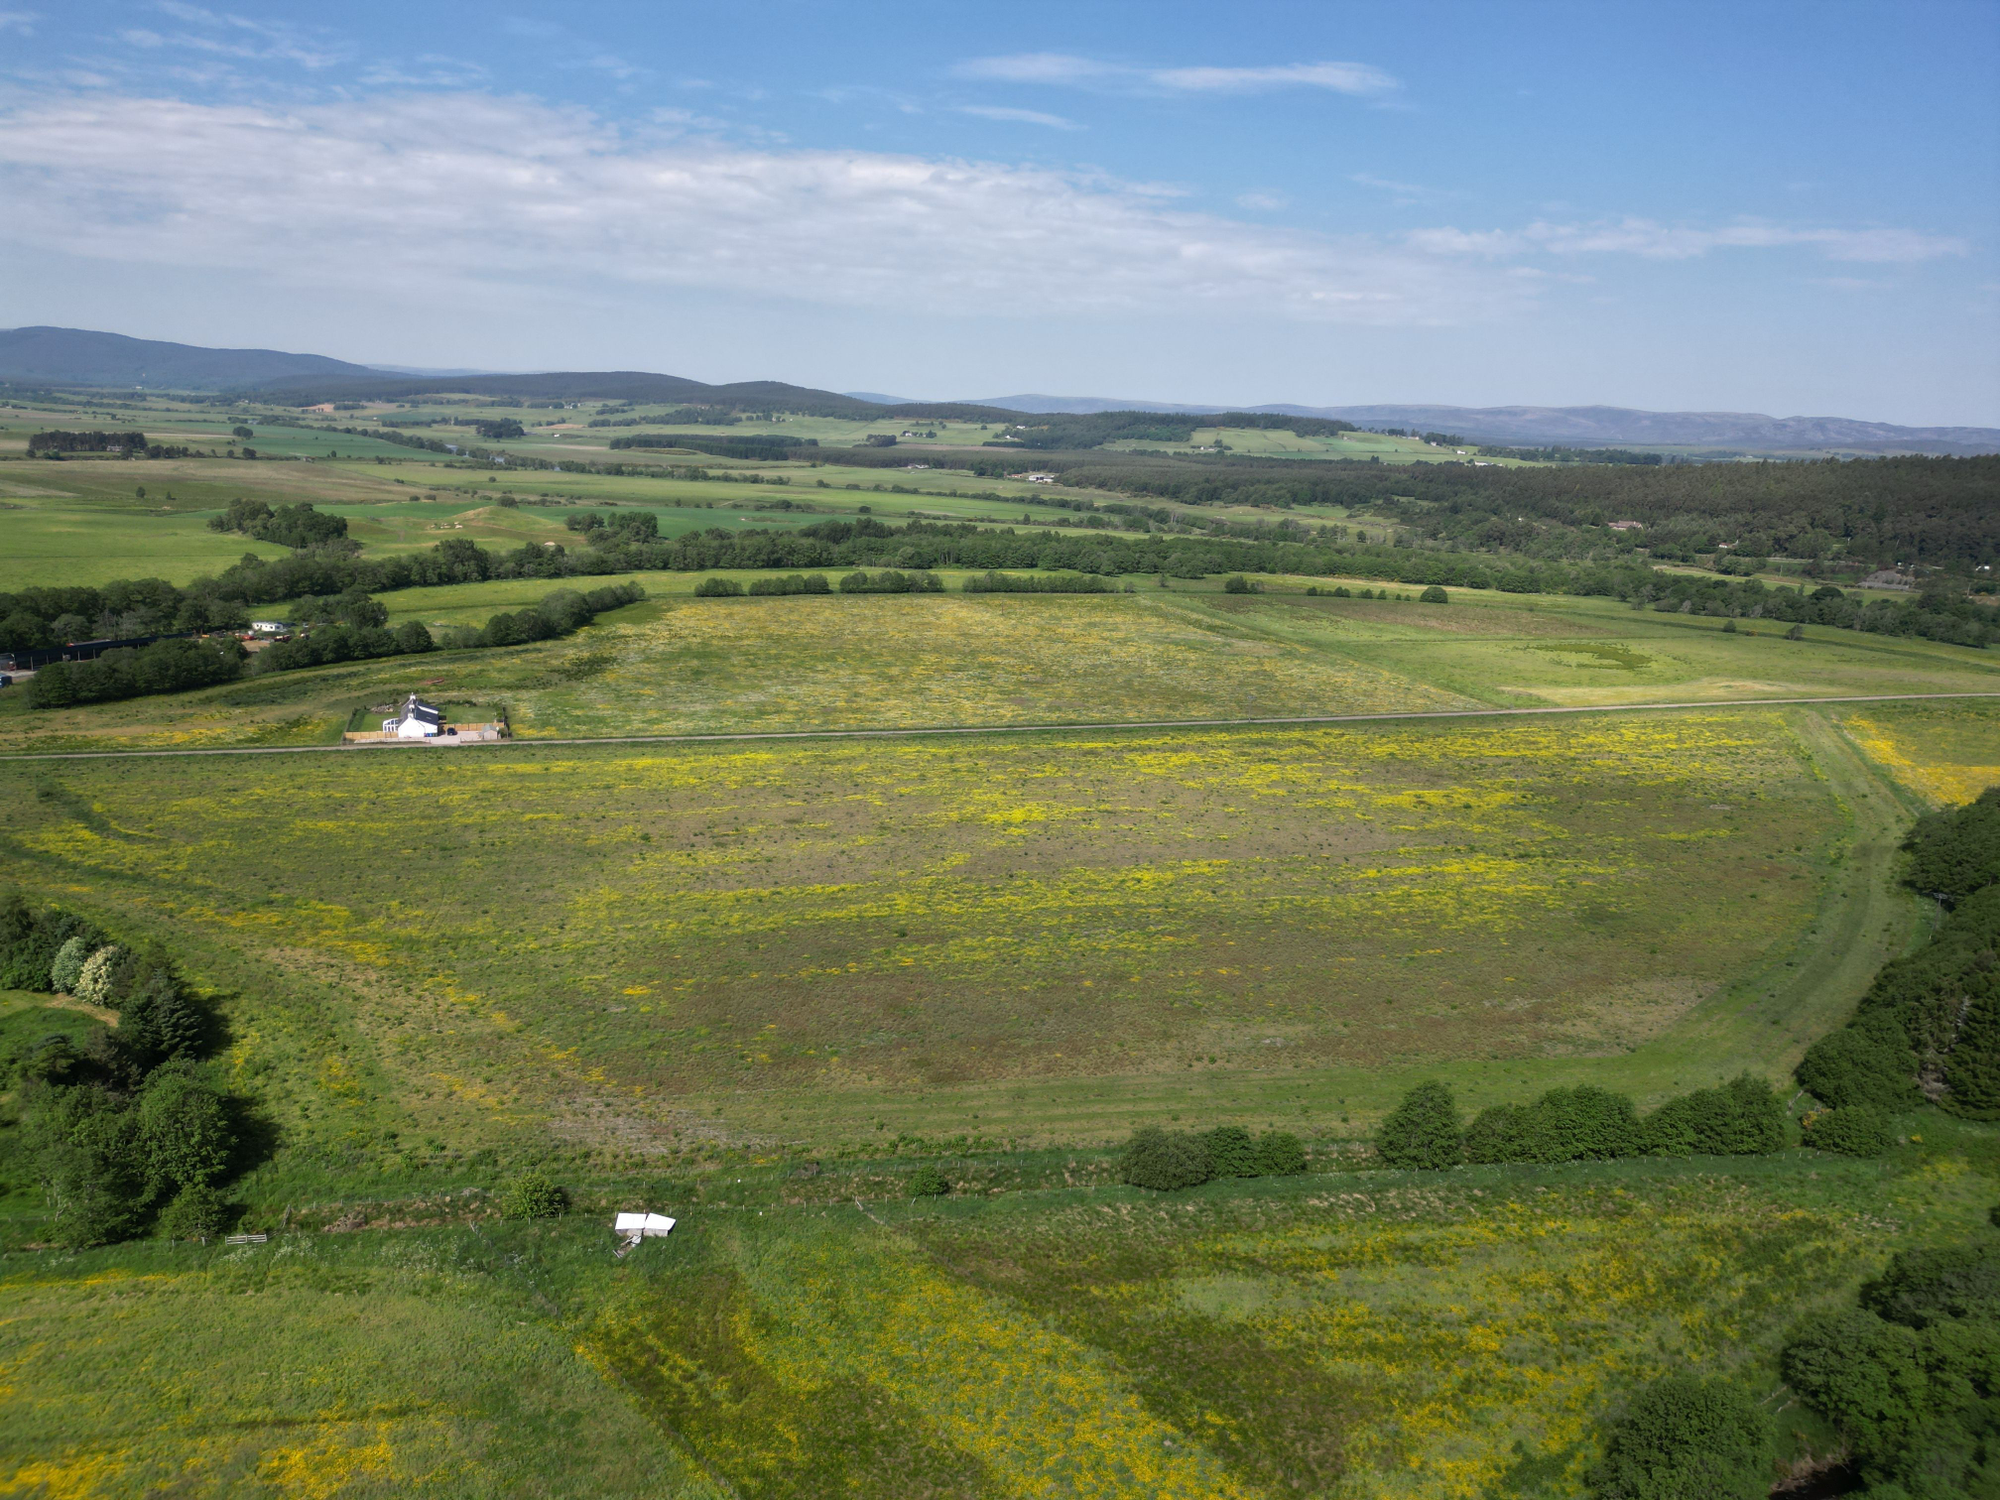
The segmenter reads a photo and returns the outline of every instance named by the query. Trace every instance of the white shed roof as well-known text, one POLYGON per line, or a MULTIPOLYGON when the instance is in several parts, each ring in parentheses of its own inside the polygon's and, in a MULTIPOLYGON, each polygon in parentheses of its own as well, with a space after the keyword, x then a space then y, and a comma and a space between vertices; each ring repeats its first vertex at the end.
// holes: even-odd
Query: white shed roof
POLYGON ((635 1237, 651 1237, 664 1236, 672 1230, 677 1222, 674 1218, 650 1212, 620 1212, 615 1215, 614 1229, 617 1233, 635 1237))

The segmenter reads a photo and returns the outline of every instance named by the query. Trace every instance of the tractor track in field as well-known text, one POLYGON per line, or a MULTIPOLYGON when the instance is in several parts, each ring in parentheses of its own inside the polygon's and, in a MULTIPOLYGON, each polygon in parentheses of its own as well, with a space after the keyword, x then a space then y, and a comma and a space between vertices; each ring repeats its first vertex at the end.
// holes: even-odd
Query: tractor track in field
POLYGON ((0 753, 0 763, 62 760, 377 752, 387 750, 460 749, 514 749, 645 744, 696 744, 819 739, 872 739, 1189 729, 1225 729, 1622 713, 1767 707, 1789 707, 1934 700, 2000 699, 2000 692, 1950 692, 1649 702, 1606 705, 1558 705, 1262 717, 857 728, 828 728, 609 736, 515 738, 459 744, 429 740, 330 745, 266 746, 23 752, 0 753))

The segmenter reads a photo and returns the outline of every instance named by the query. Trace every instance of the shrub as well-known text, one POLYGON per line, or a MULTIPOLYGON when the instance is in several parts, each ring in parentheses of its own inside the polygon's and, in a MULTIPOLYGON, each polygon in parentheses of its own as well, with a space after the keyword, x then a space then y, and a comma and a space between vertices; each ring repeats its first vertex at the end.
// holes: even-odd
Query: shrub
POLYGON ((570 1201, 565 1190, 544 1173, 531 1171, 516 1178, 501 1195, 501 1211, 503 1219, 522 1220, 558 1217, 567 1211, 570 1201))
POLYGON ((1150 1128, 1136 1132, 1125 1148, 1121 1163, 1121 1179, 1128 1184, 1162 1191, 1173 1190, 1202 1183, 1214 1176, 1214 1167, 1201 1141, 1185 1132, 1171 1132, 1150 1128))
POLYGON ((1800 1397, 1831 1421, 1851 1450, 1869 1495, 1937 1497, 1993 1494, 1992 1454, 2000 1443, 2000 1414, 1991 1396, 2000 1364, 2000 1246, 1985 1232, 1972 1244, 1898 1252, 1883 1276, 1861 1288, 1860 1307, 1813 1319, 1784 1348, 1780 1363, 1782 1375, 1800 1397))
POLYGON ((1658 1380, 1635 1395, 1623 1417, 1609 1431, 1604 1459, 1587 1475, 1591 1493, 1604 1500, 1761 1500, 1772 1484, 1773 1442, 1769 1418, 1745 1394, 1730 1386, 1682 1375, 1658 1380))
POLYGON ((1005 592, 1024 593, 1100 593, 1110 591, 1110 587, 1102 577, 1090 574, 1015 575, 989 570, 983 574, 968 577, 962 586, 965 593, 1005 592))
POLYGON ((1463 1133, 1461 1119, 1451 1092, 1443 1083, 1428 1081, 1414 1086, 1381 1125, 1377 1139, 1378 1154, 1387 1166, 1414 1169, 1434 1169, 1458 1164, 1463 1158, 1463 1133))
POLYGON ((1696 1091, 1667 1101, 1645 1121, 1645 1145, 1652 1154, 1673 1156, 1762 1154, 1782 1149, 1789 1139, 1784 1103, 1765 1082, 1746 1073, 1722 1087, 1696 1091))
POLYGON ((1424 589, 1419 596, 1419 601, 1429 603, 1449 603, 1449 597, 1445 589, 1438 585, 1433 584, 1424 589))
POLYGON ((1803 1144, 1813 1148, 1858 1157, 1879 1156, 1888 1149, 1891 1142, 1887 1119, 1879 1110, 1867 1105, 1856 1105, 1820 1111, 1810 1116, 1803 1144))
POLYGON ((428 629, 422 622, 412 620, 398 626, 393 633, 399 652, 406 654, 420 654, 434 650, 435 643, 428 629))
POLYGON ((1952 1246, 1917 1248, 1897 1252, 1881 1276, 1863 1285, 1858 1296, 1862 1306, 1885 1320, 1921 1330, 1941 1321, 1974 1318, 1990 1321, 2000 1319, 2000 1244, 1988 1240, 1952 1246))
POLYGON ((1257 591, 1256 586, 1241 574, 1231 574, 1224 582, 1224 591, 1231 594, 1247 594, 1257 591))
POLYGON ((924 1164, 915 1171, 909 1180, 908 1189, 910 1197, 941 1196, 950 1193, 952 1184, 936 1164, 924 1164))
POLYGON ((707 576, 698 581, 693 591, 694 597, 726 597, 742 595, 744 591, 743 585, 735 579, 719 576, 707 576))
POLYGON ((49 980, 53 992, 72 995, 78 984, 84 967, 93 950, 90 940, 79 934, 66 940, 50 965, 49 980))
POLYGON ((1552 1090, 1530 1106, 1498 1105, 1481 1112, 1465 1133, 1466 1158, 1474 1163, 1559 1162, 1586 1159, 1609 1159, 1638 1154, 1645 1137, 1632 1103, 1628 1097, 1586 1085, 1575 1088, 1552 1090))
POLYGON ((117 1041, 144 1070, 170 1059, 195 1057, 202 1049, 207 1029, 207 1015, 186 992, 162 949, 151 944, 145 953, 130 963, 130 972, 115 1003, 121 1007, 117 1041))
POLYGON ((1912 855, 1905 882, 1913 889, 1951 905, 1987 886, 2000 882, 2000 787, 1990 787, 1975 802, 1920 818, 1902 846, 1912 855))
POLYGON ((942 592, 944 586, 936 574, 924 571, 906 573, 890 568, 871 575, 865 571, 858 571, 844 575, 839 581, 839 591, 843 593, 929 593, 942 592))
POLYGON ((1857 1018, 1855 1022, 1814 1042, 1794 1068, 1795 1081, 1822 1103, 1835 1108, 1867 1107, 1890 1113, 1915 1106, 1922 1098, 1915 1082, 1916 1060, 1900 1022, 1887 1010, 1877 1010, 1857 1018))
POLYGON ((748 585, 749 595, 766 596, 825 594, 832 590, 824 574, 802 575, 796 573, 788 575, 757 578, 748 585))
POLYGON ((138 1142, 144 1155, 148 1192, 156 1202, 192 1188, 208 1188, 225 1172, 235 1141, 222 1100, 207 1084, 182 1067, 164 1067, 152 1073, 135 1107, 138 1142))
POLYGON ((169 1240, 207 1240, 219 1234, 223 1223, 223 1204, 214 1189, 206 1184, 195 1184, 181 1189, 160 1213, 157 1226, 161 1234, 169 1240))
POLYGON ((1285 1132, 1269 1131, 1257 1138, 1254 1147, 1255 1176, 1284 1176, 1297 1175, 1305 1171, 1306 1159, 1304 1147, 1296 1136, 1285 1132))
POLYGON ((74 994, 75 999, 94 1005, 112 1005, 120 960, 124 957, 124 950, 116 945, 108 945, 96 951, 82 967, 74 994))
POLYGON ((52 1215, 51 1239, 66 1248, 81 1248, 125 1237, 137 1223, 144 1198, 144 1160, 132 1113, 117 1097, 96 1086, 44 1087, 35 1090, 26 1116, 27 1137, 52 1215))
POLYGON ((53 962, 71 937, 83 937, 91 950, 103 945, 103 935, 84 919, 52 907, 36 913, 16 891, 0 902, 0 987, 44 992, 50 987, 53 962))
POLYGON ((1205 1132, 1198 1138, 1209 1159, 1213 1175, 1222 1179, 1257 1176, 1255 1146, 1249 1133, 1240 1126, 1220 1126, 1205 1132))

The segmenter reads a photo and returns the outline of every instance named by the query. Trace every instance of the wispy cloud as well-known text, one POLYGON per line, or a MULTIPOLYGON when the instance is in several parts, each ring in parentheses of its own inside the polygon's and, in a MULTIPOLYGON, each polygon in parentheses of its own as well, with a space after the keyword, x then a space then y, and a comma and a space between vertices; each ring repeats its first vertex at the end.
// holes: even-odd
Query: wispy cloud
POLYGON ((433 54, 426 54, 404 62, 378 62, 367 65, 360 74, 360 82, 371 87, 412 87, 462 89, 475 86, 485 80, 487 73, 482 66, 470 60, 433 54))
POLYGON ((37 13, 12 10, 0 10, 0 35, 11 32, 23 35, 33 35, 35 23, 42 19, 37 13))
POLYGON ((1810 248, 1835 261, 1905 263, 1969 254, 1971 244, 1959 236, 1933 235, 1907 229, 1792 226, 1752 222, 1713 227, 1666 225, 1647 219, 1627 218, 1587 224, 1567 224, 1539 221, 1515 230, 1468 231, 1447 227, 1414 231, 1406 238, 1413 247, 1435 254, 1505 257, 1541 252, 1565 255, 1592 254, 1626 254, 1655 259, 1690 259, 1725 249, 1810 248))
POLYGON ((1026 53, 967 60, 952 70, 961 77, 1043 84, 1077 84, 1128 71, 1109 64, 1074 55, 1054 53, 1026 53))
POLYGON ((309 30, 282 23, 211 10, 177 0, 157 0, 152 9, 188 28, 163 32, 134 27, 119 34, 128 44, 150 48, 179 48, 203 53, 212 57, 239 61, 286 62, 314 71, 329 68, 352 59, 352 49, 317 27, 309 30))
POLYGON ((1253 191, 1240 194, 1235 201, 1239 206, 1256 211, 1277 211, 1288 207, 1290 200, 1283 195, 1264 191, 1253 191))
POLYGON ((1215 93, 1254 92, 1297 87, 1317 88, 1357 96, 1370 96, 1391 92, 1400 86, 1396 78, 1370 65, 1342 62, 1315 62, 1253 68, 1192 67, 1158 70, 1147 74, 1150 81, 1161 87, 1181 91, 1215 93))
POLYGON ((1349 180, 1355 184, 1390 193, 1398 206, 1412 206, 1454 196, 1424 186, 1383 178, 1367 173, 1350 174, 1349 180))
POLYGON ((966 60, 953 69, 960 77, 1055 86, 1112 87, 1181 94, 1232 94, 1299 88, 1326 90, 1358 97, 1377 97, 1392 93, 1402 87, 1395 77, 1369 64, 1333 61, 1296 62, 1256 67, 1189 66, 1162 68, 1136 66, 1062 53, 1023 53, 966 60))
POLYGON ((1534 289, 1473 257, 1437 256, 1363 238, 1308 233, 1182 210, 1149 186, 1080 172, 856 151, 757 149, 613 128, 588 111, 478 94, 411 95, 283 108, 99 96, 53 97, 0 109, 0 198, 34 200, 36 214, 0 217, 0 238, 117 261, 255 273, 285 283, 426 289, 456 300, 476 290, 494 306, 545 296, 551 274, 577 285, 696 288, 846 305, 960 310, 970 303, 1027 316, 1228 308, 1320 320, 1399 325, 1463 321, 1522 306, 1534 289))
POLYGON ((997 106, 975 105, 962 105, 957 107, 957 113, 998 121, 1029 124, 1064 130, 1076 130, 1082 128, 1075 122, 1060 116, 1035 110, 997 106))

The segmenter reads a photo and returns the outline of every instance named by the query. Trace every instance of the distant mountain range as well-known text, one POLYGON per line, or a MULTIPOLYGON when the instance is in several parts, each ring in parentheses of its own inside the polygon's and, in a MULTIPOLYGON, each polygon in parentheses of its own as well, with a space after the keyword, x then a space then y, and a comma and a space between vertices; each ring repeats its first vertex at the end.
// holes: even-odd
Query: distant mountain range
POLYGON ((83 330, 38 326, 0 331, 0 379, 58 385, 137 387, 189 390, 212 390, 302 378, 366 377, 378 373, 369 367, 322 356, 257 349, 215 349, 83 330))
POLYGON ((1034 414, 1088 414, 1106 411, 1146 411, 1173 414, 1197 414, 1230 410, 1343 420, 1365 427, 1394 427, 1446 432, 1493 444, 1598 447, 1689 447, 1739 449, 1748 452, 1816 451, 1974 453, 2000 452, 2000 429, 1976 427, 1909 427, 1841 418, 1777 417, 1751 413, 1703 412, 1663 413, 1604 406, 1469 408, 1439 405, 1378 405, 1315 407, 1285 404, 1239 407, 1161 403, 1104 398, 1021 395, 985 399, 975 404, 1034 414))
POLYGON ((1910 427, 1848 419, 1712 412, 1659 413, 1604 406, 1468 408, 1438 405, 1309 406, 1274 404, 1250 408, 1029 394, 962 402, 916 402, 873 392, 838 393, 765 380, 714 385, 670 375, 633 371, 502 374, 362 365, 321 356, 260 349, 214 349, 85 330, 40 326, 0 331, 0 381, 70 387, 136 387, 206 392, 243 391, 290 403, 401 398, 459 392, 519 399, 699 403, 751 410, 774 409, 865 420, 909 418, 989 419, 1003 413, 1081 415, 1112 411, 1200 414, 1231 410, 1344 420, 1363 426, 1442 431, 1494 444, 1648 448, 1683 447, 1772 454, 1817 452, 1974 454, 2000 452, 2000 428, 1910 427))

